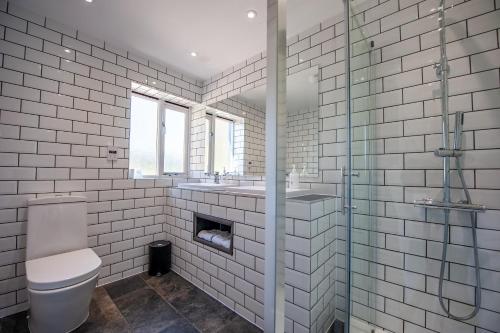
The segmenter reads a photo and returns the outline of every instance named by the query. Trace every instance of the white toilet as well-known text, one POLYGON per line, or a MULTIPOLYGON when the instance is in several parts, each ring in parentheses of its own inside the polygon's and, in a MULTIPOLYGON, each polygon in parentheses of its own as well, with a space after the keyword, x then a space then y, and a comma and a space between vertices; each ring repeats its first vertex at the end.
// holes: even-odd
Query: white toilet
POLYGON ((28 294, 30 306, 29 328, 32 333, 64 333, 72 331, 85 322, 88 317, 92 293, 96 285, 101 264, 101 260, 92 249, 88 248, 87 231, 87 206, 85 197, 71 196, 58 196, 28 200, 27 251, 26 271, 28 294))

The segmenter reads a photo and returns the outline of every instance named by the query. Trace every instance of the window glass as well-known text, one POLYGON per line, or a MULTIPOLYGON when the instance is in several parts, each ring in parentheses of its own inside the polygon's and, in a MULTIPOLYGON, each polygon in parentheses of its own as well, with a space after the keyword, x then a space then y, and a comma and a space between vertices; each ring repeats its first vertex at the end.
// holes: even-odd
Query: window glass
POLYGON ((214 144, 214 171, 222 173, 224 171, 230 172, 233 171, 233 140, 234 136, 233 129, 234 131, 233 121, 217 117, 215 119, 214 144))
POLYGON ((184 173, 185 171, 186 132, 186 112, 179 111, 166 108, 165 111, 165 118, 164 149, 164 173, 184 173))
POLYGON ((155 175, 158 173, 157 166, 157 142, 158 120, 158 102, 148 98, 136 95, 132 95, 131 100, 131 119, 130 124, 131 128, 130 135, 129 158, 129 169, 134 169, 135 175, 155 175))

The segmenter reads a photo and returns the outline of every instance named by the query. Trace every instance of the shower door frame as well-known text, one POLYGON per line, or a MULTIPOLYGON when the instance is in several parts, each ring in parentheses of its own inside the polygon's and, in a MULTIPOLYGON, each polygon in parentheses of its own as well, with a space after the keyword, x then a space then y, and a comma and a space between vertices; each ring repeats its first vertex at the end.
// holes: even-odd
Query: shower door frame
POLYGON ((350 31, 351 27, 350 18, 351 14, 350 9, 349 0, 344 0, 344 40, 345 62, 345 79, 346 85, 345 89, 346 127, 346 157, 345 172, 341 171, 342 182, 341 182, 343 197, 341 211, 346 211, 345 218, 345 284, 345 310, 344 333, 350 333, 351 301, 351 229, 353 219, 352 214, 352 123, 351 82, 350 64, 351 60, 351 44, 350 31))
POLYGON ((284 332, 285 322, 285 206, 286 192, 285 188, 286 178, 286 61, 286 0, 267 0, 267 69, 266 113, 265 117, 266 123, 265 145, 266 149, 265 177, 266 181, 265 216, 265 261, 264 288, 265 292, 264 299, 264 333, 284 332))

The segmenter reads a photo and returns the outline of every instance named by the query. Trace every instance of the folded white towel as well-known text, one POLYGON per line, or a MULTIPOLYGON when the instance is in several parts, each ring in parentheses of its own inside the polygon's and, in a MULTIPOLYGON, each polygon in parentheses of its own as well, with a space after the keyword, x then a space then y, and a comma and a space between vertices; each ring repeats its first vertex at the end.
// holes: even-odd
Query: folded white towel
POLYGON ((229 250, 230 249, 231 241, 228 239, 220 239, 216 241, 212 240, 213 243, 225 248, 229 250))
POLYGON ((216 234, 212 231, 214 230, 203 230, 199 232, 197 236, 202 239, 209 241, 212 241, 212 239, 215 235, 216 234))
POLYGON ((203 230, 199 232, 197 236, 202 239, 209 241, 224 248, 229 249, 231 245, 231 236, 229 232, 214 229, 212 230, 203 230))
POLYGON ((230 234, 226 232, 223 232, 216 235, 212 238, 212 242, 227 249, 229 249, 231 245, 231 239, 230 234))

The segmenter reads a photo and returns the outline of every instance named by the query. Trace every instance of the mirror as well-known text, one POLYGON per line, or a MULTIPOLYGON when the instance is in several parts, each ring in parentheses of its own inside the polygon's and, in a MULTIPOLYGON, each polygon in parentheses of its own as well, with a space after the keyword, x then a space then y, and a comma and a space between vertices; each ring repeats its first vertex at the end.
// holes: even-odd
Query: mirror
MULTIPOLYGON (((288 75, 287 80, 287 172, 291 172, 294 165, 300 174, 307 177, 314 177, 318 175, 319 161, 319 100, 318 67, 313 67, 288 75)), ((266 87, 264 79, 264 84, 244 91, 239 94, 209 106, 222 114, 239 116, 238 140, 239 144, 234 147, 234 154, 237 159, 238 173, 245 175, 264 175, 265 155, 265 119, 266 97, 266 87)))

